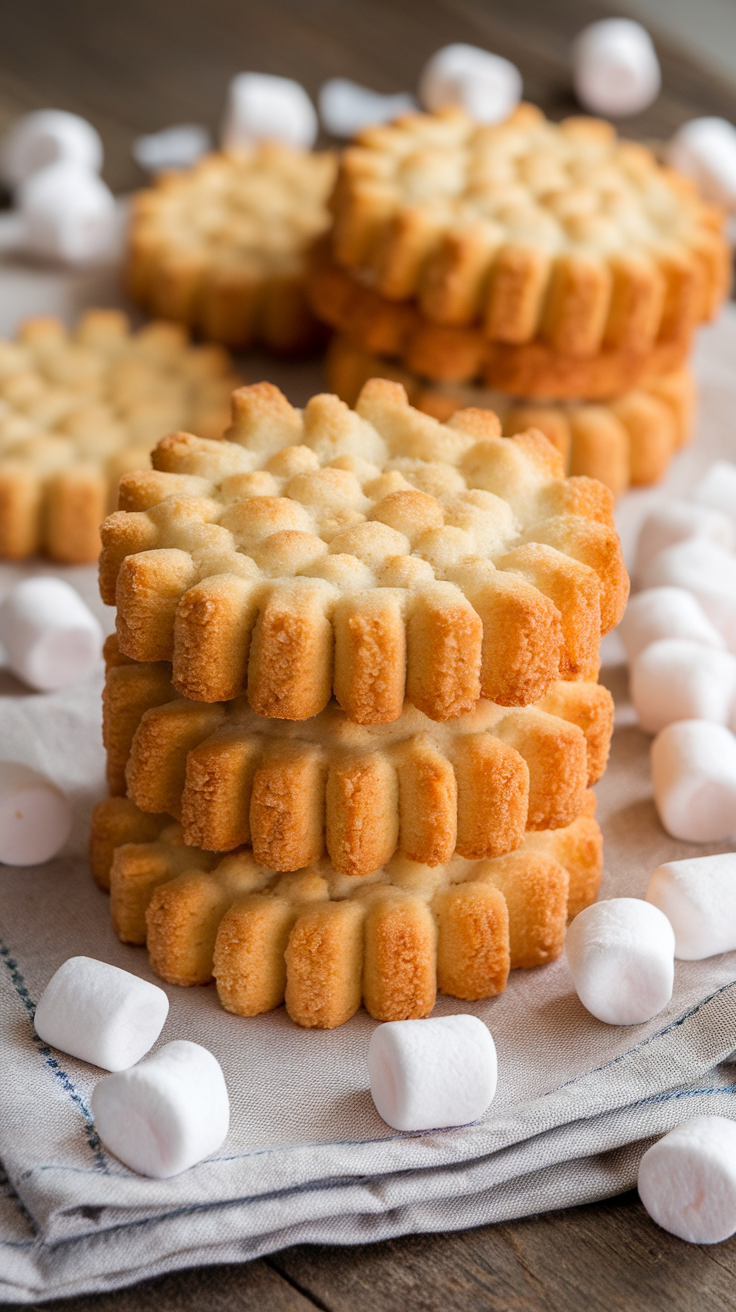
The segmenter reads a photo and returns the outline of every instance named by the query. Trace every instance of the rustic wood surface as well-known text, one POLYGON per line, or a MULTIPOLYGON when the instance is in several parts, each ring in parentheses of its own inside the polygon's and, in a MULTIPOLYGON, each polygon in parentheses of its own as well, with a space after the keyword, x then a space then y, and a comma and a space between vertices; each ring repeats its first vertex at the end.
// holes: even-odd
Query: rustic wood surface
MULTIPOLYGON (((525 94, 556 118, 575 111, 568 64, 570 40, 584 24, 611 11, 586 0, 304 0, 21 0, 0 10, 0 131, 21 111, 52 106, 79 112, 98 126, 106 146, 105 178, 119 192, 143 181, 129 153, 135 135, 185 121, 204 122, 216 133, 228 78, 248 68, 299 78, 314 97, 326 77, 344 75, 383 92, 414 89, 423 62, 441 45, 458 40, 483 45, 515 61, 524 75, 525 94)), ((245 1265, 178 1273, 110 1294, 53 1303, 58 1312, 230 1312, 257 1307, 260 1312, 305 1312, 314 1307, 335 1312, 462 1312, 539 1312, 626 1309, 679 1312, 736 1308, 736 1239, 713 1248, 686 1246, 653 1226, 633 1193, 608 1202, 455 1234, 419 1236, 354 1248, 300 1247, 245 1265)), ((664 80, 663 92, 652 109, 623 125, 626 133, 644 139, 665 137, 689 116, 718 113, 736 122, 736 86, 701 68, 656 33, 664 80)), ((300 392, 304 367, 294 366, 293 389, 300 392)), ((288 387, 290 367, 282 365, 273 374, 288 387)))

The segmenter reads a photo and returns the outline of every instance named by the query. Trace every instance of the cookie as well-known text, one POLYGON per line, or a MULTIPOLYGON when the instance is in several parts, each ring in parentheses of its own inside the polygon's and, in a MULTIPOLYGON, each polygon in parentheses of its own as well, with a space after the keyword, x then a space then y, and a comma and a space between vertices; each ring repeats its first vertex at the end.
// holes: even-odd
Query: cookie
POLYGON ((595 404, 583 402, 538 402, 510 397, 498 391, 470 385, 434 384, 355 346, 348 337, 335 336, 329 345, 327 361, 328 386, 349 405, 354 404, 364 383, 372 377, 381 377, 402 383, 413 406, 445 422, 457 409, 471 406, 492 409, 500 419, 504 436, 533 427, 543 432, 563 456, 567 473, 599 479, 618 497, 627 487, 656 482, 664 475, 674 454, 691 439, 696 397, 695 380, 688 367, 656 378, 614 399, 595 404))
POLYGON ((131 219, 127 279, 130 295, 153 314, 186 324, 205 338, 241 350, 258 342, 283 353, 302 350, 319 338, 319 327, 308 308, 304 288, 306 248, 328 224, 327 198, 334 179, 335 159, 330 153, 308 153, 273 141, 247 149, 210 155, 187 171, 164 174, 153 187, 135 197, 131 219))
POLYGON ((291 1019, 304 1027, 333 1028, 346 1022, 362 1004, 376 1020, 424 1017, 432 1011, 438 991, 471 1002, 503 992, 510 969, 534 967, 555 960, 562 951, 567 920, 595 899, 601 877, 602 851, 600 831, 593 817, 595 799, 591 793, 586 811, 566 828, 529 834, 516 853, 478 862, 459 858, 432 868, 397 855, 384 868, 362 878, 339 875, 324 861, 294 873, 277 875, 257 864, 248 850, 224 856, 186 847, 180 825, 141 814, 129 799, 113 798, 98 805, 92 818, 91 861, 97 882, 110 888, 113 925, 122 941, 147 945, 152 968, 167 982, 180 985, 207 984, 214 976, 221 1005, 237 1015, 254 1016, 284 1004, 291 1019))
POLYGON ((360 877, 382 867, 397 853, 431 867, 448 861, 455 852, 469 859, 500 856, 521 846, 526 830, 556 829, 571 823, 584 808, 587 788, 599 780, 606 766, 613 724, 613 705, 609 690, 590 683, 553 682, 544 700, 535 707, 505 709, 481 700, 471 712, 440 726, 407 703, 401 716, 390 726, 356 726, 333 702, 318 715, 304 722, 266 720, 254 714, 243 697, 225 704, 205 705, 174 695, 167 664, 122 663, 114 651, 103 696, 103 737, 107 751, 108 785, 113 796, 125 793, 146 813, 167 813, 180 820, 186 845, 222 852, 250 844, 257 863, 280 872, 300 869, 328 855, 336 872, 360 877))
POLYGON ((0 342, 0 559, 22 560, 41 551, 62 564, 94 563, 100 552, 99 524, 116 503, 119 478, 128 471, 150 467, 150 451, 163 429, 185 425, 206 439, 218 438, 227 424, 230 393, 237 382, 228 356, 220 347, 190 347, 185 330, 171 323, 152 323, 133 333, 125 315, 113 310, 90 310, 71 334, 55 319, 28 320, 13 342, 0 342))
POLYGON ((610 123, 580 116, 554 124, 532 105, 522 104, 503 124, 479 125, 460 108, 449 107, 432 114, 410 114, 389 125, 365 129, 342 155, 332 205, 331 249, 336 263, 387 302, 413 303, 425 321, 443 327, 476 328, 487 341, 516 347, 538 341, 564 356, 590 359, 605 349, 641 355, 660 343, 687 340, 698 323, 712 316, 728 293, 732 266, 721 213, 703 202, 693 182, 660 165, 646 146, 618 139, 610 123))
POLYGON ((172 661, 174 687, 194 701, 222 702, 246 692, 253 711, 268 718, 304 720, 321 712, 333 694, 349 718, 363 724, 392 723, 402 714, 405 698, 432 720, 447 721, 472 709, 480 696, 505 706, 538 702, 555 679, 596 679, 601 635, 619 622, 628 594, 628 580, 612 518, 612 496, 600 483, 584 478, 565 479, 561 455, 539 431, 502 439, 496 415, 486 410, 459 410, 446 425, 410 407, 401 385, 374 379, 363 388, 354 412, 333 395, 316 396, 299 412, 269 383, 239 389, 233 396, 233 425, 220 443, 178 433, 163 439, 152 456, 153 471, 126 476, 121 483, 121 509, 103 524, 100 583, 103 600, 117 606, 117 631, 122 653, 138 661, 172 661))

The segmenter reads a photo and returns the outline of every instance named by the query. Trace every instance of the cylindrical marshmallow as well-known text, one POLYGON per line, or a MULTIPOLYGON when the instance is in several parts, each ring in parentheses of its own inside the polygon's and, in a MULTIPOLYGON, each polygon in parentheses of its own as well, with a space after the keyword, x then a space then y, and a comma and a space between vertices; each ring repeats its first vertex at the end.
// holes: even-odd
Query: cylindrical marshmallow
POLYGON ((580 33, 573 44, 573 79, 577 97, 586 108, 596 113, 612 117, 628 116, 640 113, 656 99, 661 85, 661 73, 655 50, 648 32, 638 22, 619 18, 594 22, 580 33))
POLYGON ((736 465, 730 461, 719 460, 712 463, 694 490, 694 499, 698 504, 721 511, 732 518, 736 519, 736 465))
POLYGON ((655 805, 662 825, 671 836, 684 841, 699 842, 720 842, 736 832, 736 738, 725 726, 701 720, 689 720, 668 725, 653 741, 650 756, 655 805))
POLYGON ((709 539, 695 537, 679 543, 658 553, 642 572, 640 583, 643 588, 671 585, 683 588, 694 595, 711 621, 725 637, 727 644, 732 650, 736 649, 736 557, 709 539))
POLYGON ((75 590, 67 583, 57 578, 38 576, 23 580, 14 586, 0 605, 0 640, 5 648, 12 671, 33 688, 42 691, 54 691, 86 677, 99 660, 102 646, 102 632, 98 621, 75 590))
POLYGON ((721 953, 736 950, 736 853, 724 854, 663 863, 652 873, 645 898, 661 910, 672 924, 675 935, 675 957, 684 960, 699 960, 721 953))
POLYGON ((695 537, 704 537, 731 552, 736 545, 736 524, 733 518, 722 511, 690 501, 673 499, 664 503, 651 512, 643 523, 638 542, 635 574, 639 576, 659 552, 682 541, 695 537))
POLYGON ((390 121, 417 108, 415 99, 407 93, 398 93, 391 95, 382 95, 348 79, 332 78, 323 84, 318 96, 319 113, 324 129, 335 136, 349 138, 365 127, 390 121))
POLYGON ((630 1025, 645 1022, 660 1012, 671 998, 674 978, 674 933, 666 916, 655 907, 642 900, 631 898, 619 898, 593 904, 578 914, 567 931, 566 954, 577 994, 584 1007, 598 1019, 612 1025, 630 1025))
POLYGON ((47 1044, 73 1056, 109 1071, 120 1071, 133 1065, 141 1059, 159 1037, 169 1010, 168 998, 163 989, 115 966, 84 956, 68 958, 51 978, 37 1006, 34 1021, 37 1034, 47 1044))
POLYGON ((477 121, 484 123, 497 123, 508 117, 520 102, 523 88, 521 74, 514 64, 502 57, 477 47, 461 43, 456 43, 442 48, 433 55, 425 66, 420 76, 419 93, 422 104, 428 111, 435 111, 447 105, 460 105, 477 121))
POLYGON ((497 1078, 497 1062, 495 1045, 488 1029, 478 1018, 467 1014, 428 1019, 389 1022, 374 1030, 369 1047, 368 1064, 371 1092, 378 1113, 387 1124, 400 1131, 418 1131, 462 1125, 478 1119, 488 1107, 495 1094, 497 1078))
POLYGON ((297 148, 311 149, 317 137, 318 121, 315 109, 304 88, 292 79, 260 73, 240 73, 230 82, 222 133, 222 146, 227 149, 245 147, 266 139, 283 141, 297 148))
POLYGON ((646 647, 632 662, 630 672, 630 694, 642 728, 647 732, 656 733, 676 721, 701 719, 724 725, 730 722, 736 698, 736 658, 729 652, 684 638, 665 638, 646 647))
POLYGON ((736 1231, 736 1124, 728 1118, 717 1116, 701 1116, 682 1123, 652 1146, 641 1159, 638 1176, 638 1191, 646 1211, 659 1226, 687 1242, 707 1244, 722 1242, 736 1231))
POLYGON ((10 865, 27 866, 39 864, 50 859, 60 851, 69 837, 72 826, 72 814, 70 805, 64 793, 44 775, 19 762, 4 760, 0 762, 0 862, 10 865))
POLYGON ((649 645, 665 638, 683 638, 712 648, 725 649, 725 639, 710 621, 694 596, 683 588, 663 586, 648 589, 631 597, 617 630, 625 646, 628 658, 631 662, 649 645))
POLYGON ((74 264, 86 264, 110 258, 115 254, 119 223, 113 194, 98 175, 75 164, 61 161, 32 174, 19 188, 18 205, 24 229, 24 247, 30 253, 48 259, 74 264))
POLYGON ((156 173, 170 169, 185 169, 194 164, 211 149, 211 138, 207 128, 196 124, 181 124, 153 133, 138 137, 134 142, 132 148, 133 157, 140 167, 152 173, 156 173))
POLYGON ((10 187, 16 187, 38 170, 62 161, 93 173, 99 171, 103 162, 103 146, 99 133, 83 118, 63 110, 37 110, 16 120, 7 133, 0 149, 0 169, 3 179, 10 187))
POLYGON ((229 1100, 222 1069, 213 1054, 199 1044, 176 1039, 136 1065, 103 1078, 92 1092, 91 1106, 97 1131, 104 1145, 129 1168, 145 1176, 162 1179, 177 1175, 216 1151, 226 1138, 229 1126, 229 1100))
POLYGON ((736 208, 736 128, 727 120, 717 117, 703 117, 688 121, 680 127, 669 143, 666 152, 667 163, 693 180, 706 200, 729 210, 736 208))

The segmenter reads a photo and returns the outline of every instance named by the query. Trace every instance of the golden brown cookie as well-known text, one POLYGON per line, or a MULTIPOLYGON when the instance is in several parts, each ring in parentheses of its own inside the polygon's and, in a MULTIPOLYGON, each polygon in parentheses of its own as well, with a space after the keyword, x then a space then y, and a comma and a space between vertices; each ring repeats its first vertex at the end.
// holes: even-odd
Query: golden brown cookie
POLYGON ((319 327, 307 305, 304 286, 306 248, 330 221, 326 204, 336 168, 332 154, 302 152, 275 141, 247 149, 210 155, 187 171, 164 174, 153 187, 137 195, 132 212, 127 280, 131 295, 153 314, 187 324, 205 338, 240 350, 259 342, 284 353, 301 350, 319 338, 319 327))

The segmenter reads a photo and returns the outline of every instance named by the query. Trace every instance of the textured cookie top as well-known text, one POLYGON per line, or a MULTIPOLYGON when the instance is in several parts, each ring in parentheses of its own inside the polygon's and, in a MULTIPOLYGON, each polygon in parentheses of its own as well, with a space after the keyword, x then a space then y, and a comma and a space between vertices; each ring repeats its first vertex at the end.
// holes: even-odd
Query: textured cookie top
POLYGON ((531 105, 523 105, 502 125, 479 125, 458 108, 407 116, 388 126, 365 129, 343 156, 333 201, 335 220, 333 243, 336 258, 384 296, 399 300, 418 296, 423 313, 439 323, 458 324, 484 318, 487 335, 494 340, 524 343, 542 331, 560 350, 583 354, 597 350, 602 342, 639 347, 673 328, 671 317, 692 323, 710 313, 723 296, 730 269, 719 215, 703 202, 690 182, 660 165, 644 145, 618 140, 612 126, 598 119, 574 118, 553 124, 531 105), (700 288, 687 312, 676 283, 697 272, 700 288))
POLYGON ((125 315, 116 311, 88 310, 72 333, 54 319, 31 319, 21 328, 15 341, 0 341, 0 469, 19 462, 49 476, 81 462, 104 468, 113 465, 123 449, 136 463, 123 463, 118 472, 142 465, 163 428, 185 426, 206 437, 219 436, 227 423, 229 398, 235 381, 228 354, 219 347, 189 345, 186 331, 170 323, 152 323, 134 333, 125 315))
POLYGON ((264 275, 289 271, 297 265, 307 244, 326 227, 329 218, 325 203, 336 172, 333 154, 302 152, 272 141, 243 151, 230 151, 208 156, 188 171, 164 174, 154 187, 139 194, 135 201, 132 225, 133 241, 144 240, 167 255, 201 258, 212 266, 250 266, 264 275))
MULTIPOLYGON (((243 688, 248 637, 255 624, 247 691, 258 713, 302 720, 328 703, 333 679, 333 623, 335 627, 334 678, 337 698, 353 719, 361 696, 347 687, 364 676, 383 711, 369 719, 396 720, 405 694, 432 718, 445 719, 469 709, 480 695, 481 661, 506 676, 493 642, 522 643, 519 658, 532 682, 537 676, 536 640, 545 672, 536 700, 562 667, 574 678, 596 674, 599 636, 619 619, 629 589, 606 488, 590 480, 564 480, 561 456, 538 431, 504 440, 492 411, 460 410, 446 425, 410 407, 402 386, 376 379, 364 387, 354 412, 332 395, 316 396, 299 412, 269 383, 241 389, 234 394, 234 422, 224 442, 204 442, 184 433, 164 438, 152 456, 156 472, 128 476, 121 485, 121 506, 130 507, 105 521, 100 573, 103 598, 116 603, 122 652, 138 660, 174 659, 174 684, 196 700, 227 700, 243 688), (482 658, 483 606, 522 604, 520 588, 535 614, 530 628, 488 611, 486 652, 482 658), (291 696, 295 664, 300 665, 302 694, 291 696)), ((503 703, 498 686, 489 676, 483 694, 503 703)))

